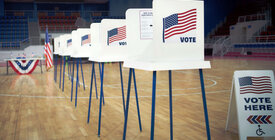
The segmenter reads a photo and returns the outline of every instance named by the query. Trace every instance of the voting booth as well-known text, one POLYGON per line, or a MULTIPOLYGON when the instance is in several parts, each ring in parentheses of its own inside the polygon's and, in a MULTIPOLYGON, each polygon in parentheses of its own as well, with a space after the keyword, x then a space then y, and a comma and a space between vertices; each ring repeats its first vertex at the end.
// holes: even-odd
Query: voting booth
MULTIPOLYGON (((58 58, 58 54, 59 56, 62 52, 61 41, 61 36, 63 35, 61 35, 55 38, 54 39, 54 66, 55 64, 54 68, 55 66, 54 77, 56 83, 57 81, 57 70, 58 58)), ((59 84, 59 88, 61 88, 61 77, 62 61, 62 57, 60 60, 60 75, 59 84)))
MULTIPOLYGON (((126 139, 126 135, 128 114, 130 93, 132 72, 134 68, 144 70, 153 71, 152 92, 152 101, 151 124, 151 140, 154 139, 154 133, 156 89, 156 72, 162 70, 168 70, 169 76, 169 97, 170 119, 170 139, 173 139, 172 95, 172 75, 171 70, 198 69, 200 76, 203 102, 204 108, 205 122, 207 137, 209 140, 211 139, 207 108, 204 85, 202 69, 211 67, 210 62, 204 60, 204 1, 178 0, 153 0, 153 34, 149 36, 150 28, 149 20, 143 18, 148 17, 149 13, 138 13, 142 14, 135 18, 139 18, 139 26, 135 26, 141 31, 138 32, 139 39, 138 43, 134 42, 134 39, 127 40, 129 44, 134 44, 139 45, 140 40, 143 39, 150 38, 152 35, 154 40, 144 43, 145 50, 137 56, 124 61, 124 67, 130 68, 128 89, 127 93, 126 110, 124 125, 123 139, 126 139), (142 32, 143 28, 145 30, 149 32, 142 32)), ((128 10, 126 13, 126 18, 131 17, 127 15, 128 10)))
MULTIPOLYGON (((125 114, 125 108, 124 91, 123 86, 122 65, 122 61, 123 61, 127 58, 129 54, 127 53, 128 51, 126 31, 127 29, 126 25, 126 21, 122 19, 104 19, 99 23, 95 23, 91 24, 90 28, 91 36, 91 42, 92 50, 91 48, 90 54, 89 61, 92 61, 92 67, 91 84, 89 102, 88 114, 87 123, 89 123, 91 103, 92 93, 92 87, 93 81, 95 74, 94 61, 99 62, 100 76, 101 81, 100 98, 99 114, 98 129, 98 136, 100 136, 101 128, 101 121, 102 103, 104 104, 103 84, 104 74, 104 62, 119 62, 120 74, 121 85, 122 97, 123 111, 125 114)), ((141 123, 139 110, 138 99, 136 100, 137 104, 138 115, 139 121, 140 129, 141 131, 141 123)), ((135 86, 136 88, 136 83, 134 79, 135 86)), ((137 89, 136 91, 136 97, 137 95, 137 89)))
POLYGON ((118 62, 123 61, 126 59, 127 55, 127 48, 126 23, 124 19, 103 19, 100 24, 95 24, 94 22, 91 26, 91 32, 95 32, 90 34, 92 35, 92 40, 96 40, 95 41, 95 47, 93 53, 89 56, 92 56, 88 59, 91 61, 104 62, 118 62), (97 37, 94 39, 93 36, 96 36, 96 34, 99 34, 99 38, 97 37))
POLYGON ((71 46, 71 43, 67 43, 69 39, 70 41, 71 37, 71 34, 63 34, 65 35, 61 35, 60 38, 60 46, 59 55, 64 56, 68 56, 69 55, 68 52, 68 48, 72 47, 71 46))
POLYGON ((188 1, 174 0, 170 1, 160 0, 154 0, 153 3, 153 41, 141 55, 140 53, 140 57, 124 62, 124 67, 134 67, 139 69, 148 70, 166 70, 189 69, 210 68, 210 61, 204 61, 204 17, 203 1, 188 1))
MULTIPOLYGON (((90 28, 80 28, 75 31, 72 32, 72 46, 71 53, 70 57, 73 58, 73 65, 72 78, 74 75, 74 64, 76 60, 76 71, 77 69, 76 76, 76 84, 75 89, 76 87, 75 98, 75 108, 77 105, 77 94, 79 82, 79 74, 78 76, 79 69, 79 65, 80 65, 82 77, 83 84, 83 88, 85 91, 85 85, 83 71, 82 62, 81 58, 87 58, 90 56, 91 48, 91 39, 90 28)), ((73 79, 71 79, 72 86, 71 87, 71 100, 72 102, 73 90, 73 79)))
POLYGON ((88 58, 90 56, 91 48, 91 37, 90 28, 80 28, 76 30, 78 31, 72 33, 72 52, 71 57, 78 58, 88 58))

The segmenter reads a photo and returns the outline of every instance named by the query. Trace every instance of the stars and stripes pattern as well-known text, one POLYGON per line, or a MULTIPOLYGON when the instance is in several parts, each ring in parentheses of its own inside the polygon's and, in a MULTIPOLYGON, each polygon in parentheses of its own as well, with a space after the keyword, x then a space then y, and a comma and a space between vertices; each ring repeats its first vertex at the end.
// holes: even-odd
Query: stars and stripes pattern
POLYGON ((240 92, 240 94, 252 93, 257 94, 272 93, 272 87, 271 78, 268 76, 262 76, 258 77, 246 76, 248 77, 243 77, 239 78, 240 92))
POLYGON ((36 59, 32 60, 11 60, 10 59, 9 64, 16 73, 20 75, 29 74, 31 74, 35 69, 38 64, 39 60, 35 60, 36 59))
POLYGON ((92 35, 88 34, 81 37, 81 45, 83 45, 91 43, 91 36, 92 35))
POLYGON ((46 69, 49 70, 53 65, 52 55, 52 51, 50 47, 50 42, 48 32, 48 27, 46 27, 45 40, 45 44, 44 53, 46 60, 45 58, 46 65, 46 69))
POLYGON ((120 41, 121 40, 126 39, 126 26, 122 26, 122 27, 115 28, 111 30, 108 31, 108 36, 107 43, 108 45, 116 41, 120 41))
POLYGON ((163 18, 163 42, 165 42, 165 40, 175 35, 183 34, 185 33, 196 29, 197 11, 196 9, 193 9, 180 13, 173 14, 167 17, 163 18))
POLYGON ((72 44, 72 39, 68 39, 67 42, 67 47, 70 47, 72 44))

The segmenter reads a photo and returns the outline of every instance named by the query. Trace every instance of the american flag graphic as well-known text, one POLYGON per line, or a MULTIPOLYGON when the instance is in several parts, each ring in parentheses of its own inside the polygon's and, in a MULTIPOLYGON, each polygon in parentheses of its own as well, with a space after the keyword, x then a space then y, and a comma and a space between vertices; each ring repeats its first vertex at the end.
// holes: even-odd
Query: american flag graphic
POLYGON ((89 44, 91 42, 91 38, 90 34, 88 34, 81 37, 81 45, 89 44))
POLYGON ((163 42, 165 42, 165 40, 175 35, 183 34, 185 33, 193 30, 196 29, 196 25, 197 15, 196 9, 192 9, 187 11, 186 12, 173 14, 167 17, 163 18, 163 42))
POLYGON ((52 51, 50 47, 50 41, 48 33, 48 27, 46 27, 45 40, 45 44, 44 53, 46 60, 45 58, 46 65, 46 69, 49 70, 53 65, 52 55, 52 51))
POLYGON ((68 39, 67 42, 67 47, 71 46, 72 44, 72 39, 68 39))
POLYGON ((112 42, 119 41, 125 39, 126 39, 126 26, 122 26, 122 27, 115 28, 111 30, 108 31, 108 35, 107 42, 108 45, 112 43, 112 42))
POLYGON ((240 92, 240 94, 252 93, 256 94, 271 93, 272 93, 272 87, 271 78, 268 76, 254 77, 246 76, 248 77, 243 77, 239 78, 240 92))

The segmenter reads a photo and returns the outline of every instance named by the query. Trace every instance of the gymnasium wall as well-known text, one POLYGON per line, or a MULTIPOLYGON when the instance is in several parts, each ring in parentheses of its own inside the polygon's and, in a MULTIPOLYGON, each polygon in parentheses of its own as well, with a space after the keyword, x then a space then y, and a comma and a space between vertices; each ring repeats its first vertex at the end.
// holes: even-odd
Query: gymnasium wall
MULTIPOLYGON (((226 16, 232 11, 233 11, 236 5, 236 1, 238 0, 225 0, 227 1, 221 0, 206 0, 204 1, 205 7, 205 36, 213 29, 217 26, 216 25, 223 21, 226 16)), ((129 8, 152 8, 152 0, 109 0, 109 10, 110 16, 125 16, 125 11, 129 8)))
POLYGON ((125 13, 127 9, 132 8, 152 8, 152 0, 109 0, 109 16, 125 16, 125 13))
POLYGON ((4 14, 4 0, 0 0, 0 16, 3 16, 4 14))

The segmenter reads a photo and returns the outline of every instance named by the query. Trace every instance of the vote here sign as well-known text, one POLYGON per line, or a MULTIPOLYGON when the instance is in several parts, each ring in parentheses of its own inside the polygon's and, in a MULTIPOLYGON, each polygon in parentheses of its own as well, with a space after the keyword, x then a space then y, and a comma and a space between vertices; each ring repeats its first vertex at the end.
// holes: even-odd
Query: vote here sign
POLYGON ((238 121, 240 139, 245 139, 248 137, 266 137, 275 136, 275 125, 274 127, 275 119, 275 115, 274 111, 275 103, 274 82, 274 78, 273 71, 263 70, 259 71, 234 71, 234 81, 236 102, 238 121))

